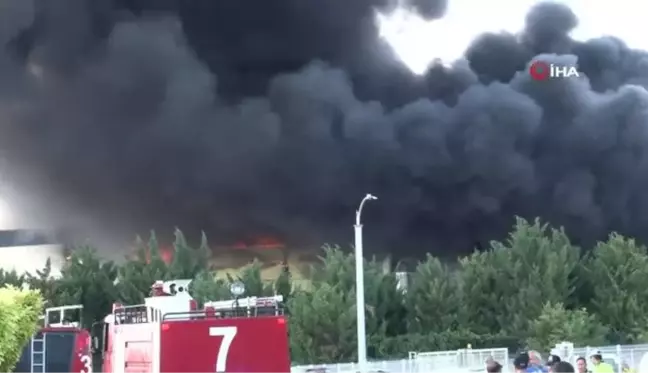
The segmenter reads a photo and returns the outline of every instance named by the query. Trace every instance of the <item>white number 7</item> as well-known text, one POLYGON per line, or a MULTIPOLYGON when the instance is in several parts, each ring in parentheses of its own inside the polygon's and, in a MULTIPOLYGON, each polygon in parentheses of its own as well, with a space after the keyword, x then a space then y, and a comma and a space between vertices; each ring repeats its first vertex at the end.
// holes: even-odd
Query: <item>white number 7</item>
POLYGON ((210 336, 219 336, 223 337, 218 353, 217 357, 216 366, 216 372, 225 372, 228 356, 229 350, 234 339, 237 333, 237 327, 233 326, 229 326, 227 327, 210 327, 209 332, 210 336))

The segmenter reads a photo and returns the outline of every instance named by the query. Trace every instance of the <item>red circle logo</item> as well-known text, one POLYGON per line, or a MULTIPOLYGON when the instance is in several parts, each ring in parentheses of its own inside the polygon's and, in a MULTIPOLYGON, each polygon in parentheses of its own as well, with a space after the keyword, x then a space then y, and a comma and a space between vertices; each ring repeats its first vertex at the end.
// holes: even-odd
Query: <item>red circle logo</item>
POLYGON ((533 79, 538 81, 542 80, 546 80, 550 75, 550 66, 546 63, 539 61, 535 61, 530 65, 529 72, 532 78, 533 79))

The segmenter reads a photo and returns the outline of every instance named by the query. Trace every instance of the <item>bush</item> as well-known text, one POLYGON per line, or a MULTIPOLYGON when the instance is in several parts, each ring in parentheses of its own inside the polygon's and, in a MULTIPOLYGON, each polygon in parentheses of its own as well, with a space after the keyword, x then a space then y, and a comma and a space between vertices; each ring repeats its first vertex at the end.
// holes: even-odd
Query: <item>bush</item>
POLYGON ((0 371, 5 372, 11 371, 19 359, 23 348, 28 342, 38 328, 38 322, 42 312, 42 300, 41 296, 37 291, 29 290, 23 290, 13 287, 4 287, 0 289, 0 371))

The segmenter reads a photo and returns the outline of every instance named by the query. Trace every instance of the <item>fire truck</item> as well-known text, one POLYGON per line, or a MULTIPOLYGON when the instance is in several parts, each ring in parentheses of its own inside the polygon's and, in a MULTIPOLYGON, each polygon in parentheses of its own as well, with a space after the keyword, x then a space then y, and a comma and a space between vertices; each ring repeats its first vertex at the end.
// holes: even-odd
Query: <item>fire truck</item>
POLYGON ((77 305, 47 308, 43 317, 43 326, 32 338, 24 348, 21 356, 13 372, 43 373, 48 372, 73 372, 88 373, 92 372, 91 337, 90 333, 81 326, 82 305, 77 305))
MULTIPOLYGON (((41 339, 46 341, 42 350, 31 348, 32 357, 26 352, 27 359, 15 373, 92 373, 92 362, 90 348, 103 356, 102 373, 290 373, 290 363, 287 323, 283 313, 283 300, 282 296, 262 297, 236 297, 231 300, 208 302, 199 310, 196 301, 186 292, 191 280, 176 280, 154 283, 150 297, 146 298, 144 304, 131 306, 114 303, 112 313, 106 316, 97 329, 101 331, 92 338, 88 332, 75 326, 69 326, 74 348, 74 356, 66 351, 58 356, 63 347, 50 344, 52 325, 37 334, 31 342, 31 347, 41 339), (69 363, 56 365, 53 361, 63 361, 67 357, 69 363), (33 356, 33 351, 39 351, 41 358, 33 356)), ((56 333, 62 333, 64 329, 55 329, 56 333)))
POLYGON ((103 372, 155 373, 162 372, 290 372, 290 362, 287 323, 283 313, 283 300, 281 296, 236 298, 224 301, 207 302, 202 309, 198 309, 196 301, 190 296, 187 290, 191 280, 176 280, 167 282, 157 281, 152 288, 152 294, 142 305, 128 306, 117 304, 113 305, 113 312, 104 319, 102 343, 95 342, 96 347, 101 345, 103 357, 103 372))

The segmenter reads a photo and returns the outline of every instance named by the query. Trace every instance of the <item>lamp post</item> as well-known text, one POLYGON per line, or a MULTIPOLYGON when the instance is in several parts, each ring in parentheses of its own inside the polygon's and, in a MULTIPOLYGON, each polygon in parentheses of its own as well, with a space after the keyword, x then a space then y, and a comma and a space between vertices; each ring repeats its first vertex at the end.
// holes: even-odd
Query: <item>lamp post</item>
POLYGON ((362 200, 356 212, 355 233, 355 258, 356 280, 356 298, 357 320, 357 340, 359 373, 367 373, 367 355, 365 321, 364 279, 363 258, 363 242, 361 218, 361 214, 365 203, 370 200, 377 200, 377 197, 371 194, 367 194, 362 200))

